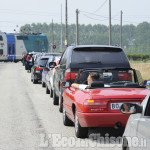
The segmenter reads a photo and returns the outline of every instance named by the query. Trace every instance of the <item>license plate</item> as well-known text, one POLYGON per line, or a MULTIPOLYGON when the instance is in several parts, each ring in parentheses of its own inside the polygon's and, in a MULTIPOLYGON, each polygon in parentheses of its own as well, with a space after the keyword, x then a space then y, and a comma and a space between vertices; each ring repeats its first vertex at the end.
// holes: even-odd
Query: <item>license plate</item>
MULTIPOLYGON (((123 103, 111 103, 111 110, 119 110, 121 106, 123 103)), ((133 103, 135 102, 128 102, 130 103, 139 104, 141 104, 137 102, 133 103)), ((125 102, 124 101, 124 103, 125 103, 125 102)))
POLYGON ((111 110, 116 110, 120 109, 120 108, 123 103, 111 103, 111 110))

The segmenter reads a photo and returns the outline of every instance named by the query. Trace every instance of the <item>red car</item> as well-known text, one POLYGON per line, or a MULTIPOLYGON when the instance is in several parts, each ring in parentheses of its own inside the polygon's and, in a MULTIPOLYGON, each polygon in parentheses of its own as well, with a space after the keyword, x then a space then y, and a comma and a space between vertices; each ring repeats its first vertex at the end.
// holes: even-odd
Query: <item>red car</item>
POLYGON ((75 133, 78 138, 83 138, 87 137, 88 133, 88 127, 125 127, 128 119, 129 115, 123 115, 119 110, 122 103, 128 103, 126 102, 135 103, 141 103, 146 96, 150 91, 144 87, 142 79, 139 75, 137 76, 136 70, 130 68, 126 68, 114 69, 105 68, 105 69, 94 70, 92 69, 80 70, 76 82, 80 84, 85 83, 89 72, 98 72, 100 75, 100 81, 96 81, 92 83, 87 89, 83 90, 72 88, 70 82, 62 82, 62 87, 66 88, 63 94, 63 123, 67 126, 73 123, 75 124, 75 133))

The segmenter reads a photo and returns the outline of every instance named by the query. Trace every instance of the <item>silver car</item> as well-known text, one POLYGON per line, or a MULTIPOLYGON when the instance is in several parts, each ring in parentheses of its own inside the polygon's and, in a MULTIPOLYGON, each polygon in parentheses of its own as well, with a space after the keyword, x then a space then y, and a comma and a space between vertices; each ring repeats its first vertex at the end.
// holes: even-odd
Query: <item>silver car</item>
MULTIPOLYGON (((52 97, 53 97, 53 88, 54 90, 53 85, 53 80, 56 69, 55 68, 51 68, 51 69, 46 76, 46 93, 51 95, 49 96, 52 97)), ((55 62, 57 64, 61 57, 62 56, 55 56, 54 60, 52 61, 55 62)))
POLYGON ((120 109, 121 113, 125 114, 126 115, 130 115, 129 119, 126 126, 123 136, 123 142, 122 149, 125 150, 129 150, 127 149, 134 150, 150 150, 150 92, 141 104, 136 104, 128 103, 122 104, 121 108, 120 109))

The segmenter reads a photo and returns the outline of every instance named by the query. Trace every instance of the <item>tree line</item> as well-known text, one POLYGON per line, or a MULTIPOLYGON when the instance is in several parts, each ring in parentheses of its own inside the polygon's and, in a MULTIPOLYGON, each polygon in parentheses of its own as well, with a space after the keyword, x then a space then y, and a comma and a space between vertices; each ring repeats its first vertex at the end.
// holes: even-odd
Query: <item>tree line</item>
MULTIPOLYGON (((144 23, 141 23, 136 26, 131 24, 129 25, 123 25, 122 30, 122 47, 125 51, 127 53, 137 53, 142 54, 140 53, 150 54, 150 23, 146 22, 142 22, 144 23)), ((109 41, 109 27, 104 25, 99 24, 95 25, 91 25, 91 24, 87 25, 81 24, 83 25, 79 25, 79 44, 82 45, 108 45, 109 41)), ((43 23, 33 23, 31 24, 26 24, 20 28, 20 32, 25 33, 41 33, 45 34, 48 38, 49 42, 49 46, 52 42, 52 24, 43 23)), ((60 51, 61 35, 61 25, 54 22, 53 26, 54 40, 54 44, 57 46, 56 51, 60 51)), ((115 45, 120 45, 120 25, 112 25, 112 44, 115 45)), ((76 25, 74 24, 70 24, 72 25, 68 25, 68 45, 70 45, 75 44, 76 36, 76 25)), ((62 25, 63 37, 62 35, 63 43, 63 51, 65 48, 65 43, 64 45, 65 37, 65 24, 62 25)))

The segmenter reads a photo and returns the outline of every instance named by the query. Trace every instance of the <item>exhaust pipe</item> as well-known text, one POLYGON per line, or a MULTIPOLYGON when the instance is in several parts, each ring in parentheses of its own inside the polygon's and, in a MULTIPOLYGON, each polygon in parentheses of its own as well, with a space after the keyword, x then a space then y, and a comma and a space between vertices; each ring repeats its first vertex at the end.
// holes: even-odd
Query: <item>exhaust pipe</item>
POLYGON ((121 122, 117 122, 114 127, 116 129, 118 129, 122 127, 122 126, 121 122))

